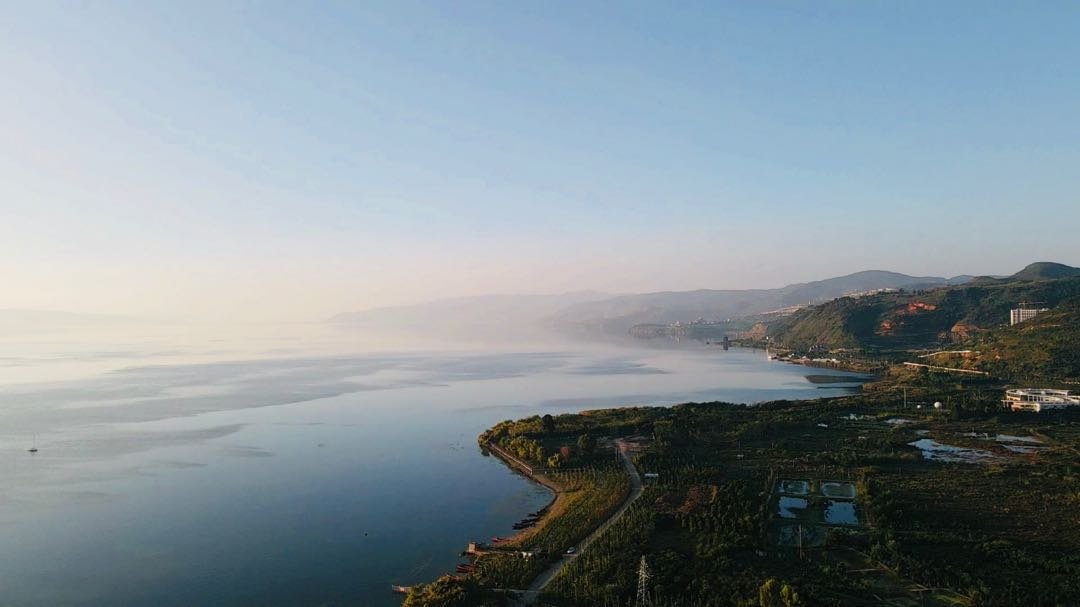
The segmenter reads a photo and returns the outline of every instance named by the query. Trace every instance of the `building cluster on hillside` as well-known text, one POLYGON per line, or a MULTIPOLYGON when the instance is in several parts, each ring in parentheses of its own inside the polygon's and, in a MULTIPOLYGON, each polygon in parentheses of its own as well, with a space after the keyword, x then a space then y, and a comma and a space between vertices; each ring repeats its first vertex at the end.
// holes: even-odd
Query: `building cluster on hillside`
POLYGON ((859 298, 882 294, 899 292, 899 289, 895 288, 880 288, 876 289, 872 289, 845 293, 844 297, 859 298))

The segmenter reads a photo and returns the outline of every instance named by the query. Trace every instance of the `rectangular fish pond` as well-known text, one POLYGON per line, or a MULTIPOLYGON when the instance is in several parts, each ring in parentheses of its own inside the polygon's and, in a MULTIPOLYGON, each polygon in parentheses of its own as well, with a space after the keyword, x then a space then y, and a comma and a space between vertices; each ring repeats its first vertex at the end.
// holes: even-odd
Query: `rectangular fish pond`
POLYGON ((783 495, 807 495, 810 490, 810 482, 806 480, 780 480, 777 487, 777 492, 783 495))
POLYGON ((854 483, 843 481, 805 480, 782 479, 777 482, 774 495, 775 503, 773 510, 772 531, 778 545, 810 547, 824 545, 829 528, 853 528, 861 526, 855 500, 858 490, 854 483))

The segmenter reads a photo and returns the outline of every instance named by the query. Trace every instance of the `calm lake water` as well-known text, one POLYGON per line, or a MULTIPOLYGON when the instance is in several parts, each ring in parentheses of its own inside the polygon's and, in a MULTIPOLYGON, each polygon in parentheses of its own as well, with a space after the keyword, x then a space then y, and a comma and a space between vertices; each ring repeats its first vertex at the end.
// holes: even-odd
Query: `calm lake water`
POLYGON ((255 338, 174 329, 140 332, 136 337, 55 335, 11 336, 0 342, 0 605, 117 605, 268 604, 398 605, 389 585, 423 582, 452 569, 467 540, 509 534, 511 524, 549 499, 547 492, 479 454, 474 437, 501 419, 610 406, 716 400, 742 402, 837 395, 845 390, 840 384, 812 385, 805 377, 816 370, 765 360, 763 353, 693 345, 661 348, 637 345, 538 344, 492 347, 400 345, 309 327, 296 327, 255 338))

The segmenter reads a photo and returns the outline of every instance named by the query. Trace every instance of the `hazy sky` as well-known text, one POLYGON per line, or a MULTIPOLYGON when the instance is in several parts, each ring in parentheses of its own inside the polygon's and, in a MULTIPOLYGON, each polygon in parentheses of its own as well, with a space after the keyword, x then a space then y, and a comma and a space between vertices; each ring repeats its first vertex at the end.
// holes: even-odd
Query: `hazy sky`
POLYGON ((441 2, 393 2, 3 2, 0 6, 0 307, 302 319, 371 306, 485 292, 628 291, 775 286, 873 268, 920 274, 1006 273, 1038 259, 1080 264, 1080 7, 1078 3, 900 2, 441 2))

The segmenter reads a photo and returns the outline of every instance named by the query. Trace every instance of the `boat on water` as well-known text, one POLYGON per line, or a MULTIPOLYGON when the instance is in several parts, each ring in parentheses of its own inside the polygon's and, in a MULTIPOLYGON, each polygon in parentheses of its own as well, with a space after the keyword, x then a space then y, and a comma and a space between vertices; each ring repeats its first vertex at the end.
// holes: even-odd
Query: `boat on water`
POLYGON ((392 585, 391 588, 393 592, 403 594, 407 594, 410 588, 410 587, 398 585, 392 585))

